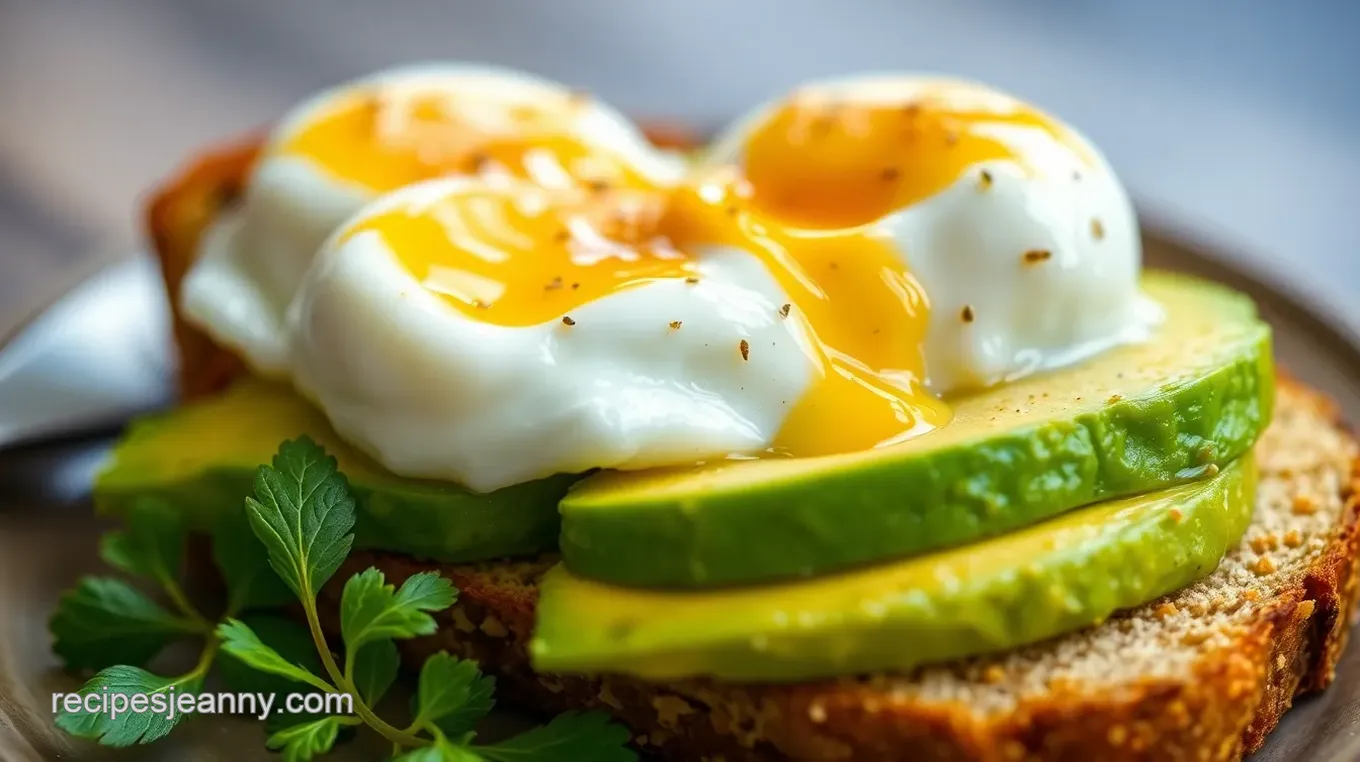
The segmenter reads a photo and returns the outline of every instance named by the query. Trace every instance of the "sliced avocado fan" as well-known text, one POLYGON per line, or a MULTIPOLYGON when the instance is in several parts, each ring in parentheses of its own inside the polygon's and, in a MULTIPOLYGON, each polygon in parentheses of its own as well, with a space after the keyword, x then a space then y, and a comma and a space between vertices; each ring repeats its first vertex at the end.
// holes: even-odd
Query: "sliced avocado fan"
POLYGON ((575 484, 561 504, 563 563, 576 575, 630 586, 701 587, 805 577, 944 548, 1004 533, 1097 501, 1164 488, 1191 479, 1248 451, 1270 419, 1274 392, 1269 330, 1248 298, 1223 287, 1181 276, 1148 274, 1144 291, 1164 308, 1165 320, 1148 342, 1116 348, 1082 364, 951 400, 954 419, 941 429, 899 445, 850 454, 806 459, 731 461, 707 466, 635 472, 601 472, 575 484))
POLYGON ((257 467, 269 463, 281 442, 306 434, 335 456, 356 497, 356 544, 361 547, 397 551, 451 563, 552 550, 559 531, 557 503, 576 476, 564 475, 516 485, 490 493, 475 493, 452 483, 405 478, 393 474, 340 439, 320 412, 288 388, 248 378, 222 395, 137 421, 114 448, 110 459, 94 482, 94 499, 98 510, 120 516, 139 500, 156 497, 182 509, 192 529, 211 531, 222 511, 243 511, 245 496, 252 494, 257 467))
POLYGON ((793 681, 885 670, 905 670, 928 663, 1010 649, 1099 622, 1117 610, 1145 603, 1209 574, 1246 530, 1253 512, 1255 473, 1249 454, 1212 477, 1149 494, 1087 506, 1034 526, 970 545, 882 565, 814 579, 712 591, 659 591, 613 586, 576 577, 560 565, 549 571, 542 583, 531 650, 534 669, 551 673, 622 673, 655 680, 705 676, 728 680, 793 681))

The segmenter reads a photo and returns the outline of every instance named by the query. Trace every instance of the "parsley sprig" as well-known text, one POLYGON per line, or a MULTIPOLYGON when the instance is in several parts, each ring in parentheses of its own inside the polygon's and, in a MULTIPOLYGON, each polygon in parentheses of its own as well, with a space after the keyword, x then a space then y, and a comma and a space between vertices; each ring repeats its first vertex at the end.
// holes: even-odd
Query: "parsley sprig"
MULTIPOLYGON (((629 732, 599 713, 568 713, 521 735, 490 745, 475 744, 475 724, 493 708, 494 677, 483 675, 475 662, 440 652, 428 657, 420 671, 409 724, 392 723, 374 710, 397 677, 400 661, 395 641, 433 634, 438 626, 433 614, 454 605, 458 590, 435 572, 416 573, 394 586, 374 567, 352 575, 342 589, 340 610, 341 660, 332 651, 317 611, 317 593, 339 570, 352 548, 356 506, 346 480, 322 448, 306 437, 282 443, 270 466, 261 466, 243 513, 226 516, 213 535, 213 558, 228 588, 224 612, 211 620, 190 602, 178 580, 186 529, 179 514, 161 501, 145 500, 131 510, 125 529, 104 536, 100 556, 113 567, 156 583, 170 603, 168 610, 120 578, 85 578, 63 597, 51 622, 55 651, 72 670, 99 670, 80 693, 198 693, 215 662, 219 676, 234 690, 296 692, 300 687, 352 696, 354 715, 273 715, 267 720, 267 747, 281 752, 286 760, 310 760, 331 750, 351 727, 365 725, 392 743, 393 759, 402 762, 544 762, 587 759, 614 762, 636 759, 626 745, 629 732), (183 675, 161 676, 143 667, 173 640, 197 636, 204 643, 197 663, 183 675), (291 601, 300 602, 307 626, 256 612, 291 601)), ((184 715, 61 713, 56 723, 69 733, 114 747, 150 742, 169 734, 184 715)))

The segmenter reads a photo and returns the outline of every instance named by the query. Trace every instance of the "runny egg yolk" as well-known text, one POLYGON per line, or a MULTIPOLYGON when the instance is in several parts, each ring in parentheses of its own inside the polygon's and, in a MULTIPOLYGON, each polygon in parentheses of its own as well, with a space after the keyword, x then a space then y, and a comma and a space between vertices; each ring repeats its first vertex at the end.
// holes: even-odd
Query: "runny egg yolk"
POLYGON ((373 83, 334 97, 271 149, 277 154, 304 159, 332 176, 381 193, 426 179, 457 174, 504 175, 526 179, 549 188, 581 186, 642 187, 644 179, 621 158, 585 142, 572 130, 591 105, 587 98, 569 93, 540 93, 530 103, 486 92, 464 94, 412 88, 400 83, 373 83))
MULTIPOLYGON (((557 192, 515 181, 472 183, 421 205, 396 206, 356 222, 341 234, 342 239, 375 231, 404 268, 424 286, 472 320, 502 326, 529 326, 562 319, 562 330, 573 330, 572 310, 609 294, 664 278, 681 279, 694 286, 702 280, 695 254, 705 244, 734 245, 759 257, 791 299, 771 317, 800 322, 811 338, 819 374, 808 393, 793 405, 770 450, 757 456, 810 456, 862 450, 901 440, 944 424, 948 409, 922 388, 921 357, 927 305, 919 287, 888 248, 860 230, 846 234, 799 231, 760 221, 743 192, 744 184, 722 172, 676 192, 620 190, 557 192)), ((728 354, 730 363, 761 362, 761 347, 738 344, 728 354)), ((665 335, 671 317, 658 315, 658 336, 665 335)))
MULTIPOLYGON (((1046 169, 1015 148, 1031 137, 1041 138, 1040 145, 1062 145, 1088 167, 1095 163, 1088 147, 1071 131, 1039 111, 1008 96, 970 83, 930 80, 909 83, 890 81, 866 83, 842 93, 834 89, 812 90, 793 97, 758 126, 745 145, 743 169, 756 208, 787 223, 812 228, 843 228, 865 224, 932 196, 957 182, 971 168, 985 161, 1011 160, 1031 176, 1046 169)), ((978 172, 980 185, 990 182, 978 172)))
MULTIPOLYGON (((905 101, 868 103, 794 99, 751 134, 741 165, 699 172, 675 189, 648 188, 634 176, 620 183, 558 188, 505 180, 471 184, 424 205, 392 208, 354 223, 342 236, 375 231, 415 279, 473 320, 504 326, 530 326, 560 318, 571 331, 571 310, 607 295, 665 277, 699 281, 696 253, 706 246, 733 246, 757 255, 789 297, 778 317, 799 322, 809 337, 819 374, 803 398, 794 402, 766 456, 813 456, 856 451, 893 444, 945 425, 949 407, 924 389, 923 349, 930 312, 928 298, 876 220, 952 186, 981 161, 1006 158, 1028 166, 1001 138, 1005 130, 1042 130, 1084 151, 1061 127, 1029 108, 976 96, 953 101, 954 90, 926 88, 905 101)), ((761 348, 744 343, 732 349, 730 362, 760 362, 761 348)))

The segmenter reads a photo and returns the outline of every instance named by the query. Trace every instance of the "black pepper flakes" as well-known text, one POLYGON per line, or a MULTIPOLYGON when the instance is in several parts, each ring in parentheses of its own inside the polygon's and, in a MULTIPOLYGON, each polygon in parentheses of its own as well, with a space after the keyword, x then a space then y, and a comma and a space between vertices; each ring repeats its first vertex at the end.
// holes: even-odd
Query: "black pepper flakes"
POLYGON ((595 179, 588 182, 588 186, 589 190, 595 193, 602 193, 609 190, 610 186, 604 179, 595 179))
POLYGON ((669 324, 669 328, 673 330, 677 330, 682 326, 682 321, 671 321, 669 324))
POLYGON ((970 305, 964 305, 961 311, 961 318, 964 323, 972 323, 975 319, 975 313, 973 307, 970 305))
POLYGON ((581 284, 578 282, 573 282, 570 286, 572 290, 580 289, 579 288, 581 284))
POLYGON ((687 276, 685 279, 685 283, 693 285, 699 283, 699 278, 696 276, 687 276))
POLYGON ((491 161, 491 157, 484 152, 474 152, 467 157, 467 165, 470 171, 477 173, 481 173, 487 169, 491 161))
POLYGON ((554 234, 554 240, 558 243, 567 243, 571 238, 571 233, 566 229, 561 229, 554 234))
POLYGON ((562 319, 562 323, 568 326, 572 326, 576 325, 576 321, 569 316, 564 316, 562 319))
POLYGON ((992 173, 988 170, 984 169, 980 173, 979 179, 981 188, 986 189, 991 187, 994 181, 992 173))
POLYGON ((1022 256, 1024 264, 1037 264, 1048 260, 1052 258, 1052 251, 1045 249, 1032 249, 1025 252, 1022 256))
POLYGON ((791 304, 786 303, 781 306, 779 310, 779 314, 781 318, 787 318, 790 313, 791 308, 791 304))
POLYGON ((739 350, 743 360, 745 361, 749 360, 750 351, 750 347, 749 343, 746 339, 742 339, 739 343, 739 350))
POLYGON ((899 179, 901 175, 901 173, 899 169, 895 167, 885 167, 880 173, 880 179, 885 182, 893 182, 899 179))
POLYGON ((1093 239, 1098 241, 1103 239, 1105 234, 1105 230, 1102 222, 1097 218, 1092 218, 1090 225, 1091 234, 1093 239))

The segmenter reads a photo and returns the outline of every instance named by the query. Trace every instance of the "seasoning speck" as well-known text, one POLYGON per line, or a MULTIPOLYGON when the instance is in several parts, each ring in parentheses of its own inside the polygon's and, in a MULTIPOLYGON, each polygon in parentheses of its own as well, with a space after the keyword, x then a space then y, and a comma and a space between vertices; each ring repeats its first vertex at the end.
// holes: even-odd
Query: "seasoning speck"
POLYGON ((737 216, 740 211, 739 207, 734 205, 726 207, 726 213, 730 216, 737 216))
POLYGON ((555 276, 544 288, 548 290, 554 290, 562 288, 563 284, 563 279, 559 276, 555 276))
POLYGON ((742 339, 739 343, 739 350, 744 361, 749 360, 750 348, 749 342, 745 339, 742 339))
POLYGON ((970 305, 965 305, 961 311, 961 318, 964 323, 972 323, 975 318, 975 313, 973 307, 970 305))
POLYGON ((699 278, 696 276, 689 276, 684 279, 687 284, 696 284, 699 282, 699 278))
POLYGON ((992 173, 988 170, 981 170, 979 177, 980 179, 980 187, 983 189, 987 189, 992 186, 994 179, 992 173))
POLYGON ((577 322, 569 316, 564 316, 562 319, 562 323, 568 326, 574 326, 577 322))
POLYGON ((1093 240, 1103 240, 1105 234, 1105 230, 1102 222, 1097 218, 1093 218, 1090 223, 1090 229, 1093 240))
POLYGON ((682 321, 671 321, 669 324, 669 329, 676 330, 680 328, 682 324, 682 321))
POLYGON ((554 240, 559 243, 567 243, 571 238, 571 233, 566 229, 560 229, 554 236, 554 240))
POLYGON ((1044 262, 1052 258, 1052 251, 1045 249, 1033 249, 1025 252, 1022 256, 1024 263, 1029 264, 1034 264, 1044 262))
POLYGON ((588 186, 591 191, 595 193, 603 193, 609 189, 609 185, 604 179, 595 179, 588 182, 588 186))
POLYGON ((786 303, 781 306, 779 310, 779 314, 781 318, 787 318, 790 313, 791 308, 791 304, 786 303))
POLYGON ((571 285, 571 289, 575 290, 579 288, 581 283, 577 282, 573 282, 571 285))
POLYGON ((901 174, 899 169, 895 167, 887 167, 882 170, 880 174, 880 179, 886 182, 892 182, 898 180, 901 174))
POLYGON ((489 155, 483 152, 474 152, 467 157, 467 166, 473 171, 479 173, 487 169, 491 160, 489 155))

